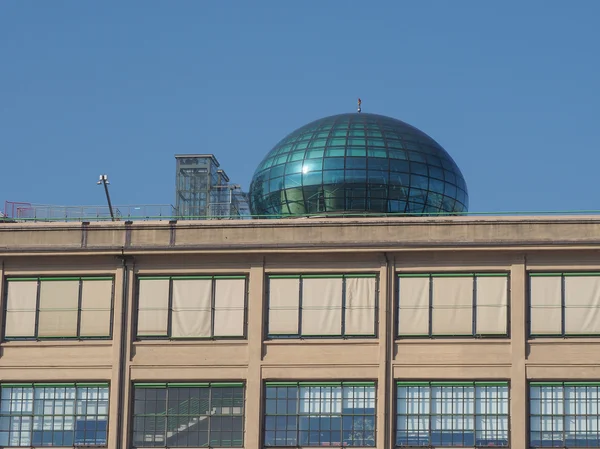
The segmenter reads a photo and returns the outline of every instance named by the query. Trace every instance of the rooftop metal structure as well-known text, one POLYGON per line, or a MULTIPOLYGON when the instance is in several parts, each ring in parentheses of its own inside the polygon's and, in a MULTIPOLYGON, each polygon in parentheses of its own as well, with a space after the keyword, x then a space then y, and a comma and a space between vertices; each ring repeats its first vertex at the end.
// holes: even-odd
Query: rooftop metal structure
POLYGON ((248 200, 238 184, 231 184, 229 178, 213 154, 175 154, 176 164, 176 186, 175 215, 182 219, 190 218, 221 219, 238 218, 249 214, 248 200))

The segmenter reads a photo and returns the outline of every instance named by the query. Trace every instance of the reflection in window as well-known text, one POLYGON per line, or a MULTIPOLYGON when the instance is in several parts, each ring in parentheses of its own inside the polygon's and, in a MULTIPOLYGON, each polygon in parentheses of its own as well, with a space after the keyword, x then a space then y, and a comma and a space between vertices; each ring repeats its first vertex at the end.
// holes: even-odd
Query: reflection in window
POLYGON ((264 446, 346 446, 375 447, 375 384, 371 382, 340 383, 332 382, 320 383, 308 382, 294 383, 266 383, 264 438, 264 446))
POLYGON ((397 213, 421 214, 438 213, 460 213, 466 211, 468 204, 465 182, 458 168, 447 153, 436 142, 417 130, 399 121, 389 118, 367 114, 355 114, 330 117, 309 124, 287 137, 274 148, 260 165, 254 176, 250 191, 251 210, 255 214, 276 217, 317 213, 339 213, 359 211, 378 214, 397 213), (311 189, 300 191, 301 196, 290 200, 280 191, 295 186, 302 187, 307 186, 316 188, 324 197, 333 189, 345 190, 360 189, 350 196, 356 199, 349 203, 344 201, 332 201, 320 203, 312 198, 316 193, 311 189), (290 174, 299 173, 296 164, 300 162, 304 164, 306 173, 314 173, 323 170, 323 176, 317 175, 305 176, 292 186, 287 182, 272 181, 290 174), (371 198, 373 188, 402 187, 403 198, 371 198), (430 189, 427 181, 430 177, 439 180, 434 189, 442 198, 428 195, 430 189), (412 187, 422 188, 423 192, 418 199, 406 197, 412 187), (326 176, 326 170, 345 170, 345 176, 326 176), (410 175, 421 175, 426 180, 412 179, 410 175), (403 203, 386 201, 399 199, 403 203))
POLYGON ((571 448, 600 447, 600 431, 598 424, 600 417, 600 411, 598 405, 600 397, 599 391, 600 383, 596 382, 531 382, 530 387, 530 447, 567 447, 571 448))
POLYGON ((508 432, 509 407, 508 382, 397 382, 397 403, 396 446, 473 447, 499 447, 508 446, 509 437, 508 432))
POLYGON ((240 383, 203 383, 199 384, 134 384, 133 441, 135 447, 243 447, 244 391, 244 386, 240 383))
POLYGON ((0 396, 1 401, 0 412, 0 447, 35 446, 106 446, 107 442, 109 391, 107 384, 79 384, 75 385, 55 384, 36 385, 18 384, 2 384, 0 396))

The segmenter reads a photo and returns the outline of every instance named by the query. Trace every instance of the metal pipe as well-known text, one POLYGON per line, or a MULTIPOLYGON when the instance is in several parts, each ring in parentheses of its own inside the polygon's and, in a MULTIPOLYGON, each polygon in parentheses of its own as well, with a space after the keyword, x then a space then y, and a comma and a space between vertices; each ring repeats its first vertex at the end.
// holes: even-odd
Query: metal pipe
POLYGON ((102 184, 104 187, 105 192, 112 221, 115 221, 115 219, 111 201, 109 192, 108 187, 109 182, 108 181, 108 176, 106 175, 100 175, 99 180, 96 184, 102 184))

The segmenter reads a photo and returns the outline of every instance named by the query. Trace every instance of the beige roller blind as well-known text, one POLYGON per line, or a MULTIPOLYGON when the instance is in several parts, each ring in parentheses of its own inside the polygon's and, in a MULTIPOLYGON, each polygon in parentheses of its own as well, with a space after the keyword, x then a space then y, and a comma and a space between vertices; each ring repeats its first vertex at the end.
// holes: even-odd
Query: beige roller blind
POLYGON ((138 310, 137 333, 138 336, 167 336, 168 320, 169 284, 169 279, 140 279, 139 284, 138 310))
POLYGON ((300 279, 278 278, 269 278, 269 301, 268 324, 268 333, 272 335, 293 335, 298 334, 299 314, 299 299, 300 279))
POLYGON ((31 337, 35 336, 35 325, 38 281, 8 281, 8 287, 7 298, 5 332, 5 337, 31 337))
POLYGON ((398 323, 398 335, 429 335, 429 309, 430 287, 430 277, 399 277, 398 323))
POLYGON ((472 309, 473 305, 473 277, 432 277, 433 284, 432 331, 432 335, 472 335, 473 317, 472 309))
POLYGON ((568 334, 595 334, 600 333, 600 276, 565 276, 564 280, 565 284, 565 332, 568 334))
POLYGON ((476 334, 501 334, 503 335, 507 333, 507 316, 508 294, 508 276, 478 276, 476 279, 476 287, 477 291, 476 302, 476 334))
POLYGON ((178 338, 205 337, 211 337, 212 313, 212 287, 213 283, 212 279, 194 279, 190 280, 186 279, 172 280, 173 297, 172 308, 172 337, 178 338))
POLYGON ((82 280, 82 303, 80 331, 80 335, 84 337, 105 337, 110 336, 112 298, 113 280, 82 280))
POLYGON ((342 301, 342 284, 343 278, 303 278, 302 283, 302 335, 313 336, 341 335, 342 301))
POLYGON ((76 280, 54 281, 48 281, 42 280, 40 287, 40 307, 38 329, 38 337, 73 337, 77 336, 78 303, 79 301, 79 287, 80 281, 76 280))
POLYGON ((375 335, 375 315, 376 281, 375 277, 349 277, 345 279, 345 335, 375 335))
POLYGON ((531 329, 532 334, 561 334, 561 308, 562 280, 561 276, 530 276, 530 299, 531 307, 530 311, 531 329))
POLYGON ((215 279, 215 299, 214 336, 244 336, 244 317, 245 291, 246 279, 215 279))

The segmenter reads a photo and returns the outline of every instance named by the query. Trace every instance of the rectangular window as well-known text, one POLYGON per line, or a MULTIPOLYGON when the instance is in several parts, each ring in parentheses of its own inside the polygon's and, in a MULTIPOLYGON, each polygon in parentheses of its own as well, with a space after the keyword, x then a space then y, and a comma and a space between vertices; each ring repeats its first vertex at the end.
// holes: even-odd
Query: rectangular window
POLYGON ((163 277, 139 277, 138 289, 137 337, 144 338, 200 339, 205 338, 245 338, 245 321, 247 280, 246 276, 165 276, 163 277))
POLYGON ((109 408, 109 384, 2 384, 0 390, 0 447, 33 446, 106 446, 109 408))
POLYGON ((339 275, 272 275, 268 277, 268 336, 272 338, 283 337, 375 337, 378 284, 376 274, 341 274, 339 275))
POLYGON ((462 273, 460 274, 398 274, 398 303, 397 336, 402 337, 483 336, 508 336, 508 300, 509 290, 508 273, 462 273))
POLYGON ((133 439, 133 447, 243 447, 244 396, 244 383, 171 383, 167 384, 153 383, 151 384, 134 384, 133 439))
POLYGON ((111 334, 113 299, 113 277, 82 277, 42 278, 7 278, 5 339, 82 338, 110 338, 111 334))
POLYGON ((509 388, 507 382, 397 382, 397 404, 396 447, 410 446, 459 447, 506 447, 509 443, 509 388))
POLYGON ((265 446, 285 447, 332 446, 340 447, 344 446, 375 447, 376 405, 375 382, 267 382, 265 386, 265 408, 264 441, 265 446))
POLYGON ((600 420, 599 395, 600 382, 530 382, 530 405, 530 439, 529 444, 530 448, 547 447, 566 447, 573 448, 600 447, 600 428, 598 424, 600 420))
POLYGON ((530 336, 600 336, 600 273, 530 273, 529 277, 530 325, 530 336))

